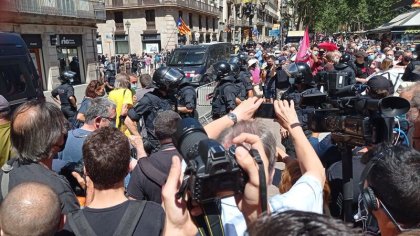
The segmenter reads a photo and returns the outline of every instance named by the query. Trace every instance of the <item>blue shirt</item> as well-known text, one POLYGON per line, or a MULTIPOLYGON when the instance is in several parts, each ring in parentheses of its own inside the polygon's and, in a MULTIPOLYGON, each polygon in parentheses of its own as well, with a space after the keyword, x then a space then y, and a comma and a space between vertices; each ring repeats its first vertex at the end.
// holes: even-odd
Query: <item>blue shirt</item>
POLYGON ((83 144, 86 138, 91 132, 91 131, 84 130, 80 128, 68 131, 68 137, 66 141, 65 147, 62 152, 58 153, 58 158, 66 162, 77 162, 81 161, 83 156, 82 154, 82 150, 83 144))

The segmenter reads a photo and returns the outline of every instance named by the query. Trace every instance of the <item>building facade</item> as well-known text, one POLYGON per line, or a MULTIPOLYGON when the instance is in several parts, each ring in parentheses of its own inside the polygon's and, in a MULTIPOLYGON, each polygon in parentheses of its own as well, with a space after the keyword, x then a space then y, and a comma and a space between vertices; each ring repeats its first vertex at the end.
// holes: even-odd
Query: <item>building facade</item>
POLYGON ((277 30, 279 21, 279 0, 223 0, 223 7, 222 24, 224 27, 222 34, 223 41, 238 44, 246 43, 248 41, 252 41, 259 42, 275 40, 276 36, 269 35, 270 30, 277 30))
POLYGON ((104 2, 100 0, 2 0, 0 10, 0 31, 17 33, 21 35, 28 47, 34 63, 42 82, 44 93, 48 93, 60 83, 58 78, 61 73, 67 70, 72 70, 76 72, 77 76, 75 89, 77 93, 84 93, 86 83, 93 79, 97 79, 96 64, 97 53, 96 48, 96 22, 105 22, 105 11, 104 2))
POLYGON ((189 44, 195 41, 200 42, 209 42, 218 40, 219 25, 218 26, 219 10, 218 3, 212 0, 105 0, 106 12, 106 22, 98 25, 98 51, 103 54, 108 56, 134 54, 153 53, 173 49, 179 45, 189 44), (181 17, 186 24, 191 30, 191 35, 179 35, 177 27, 177 20, 181 17))

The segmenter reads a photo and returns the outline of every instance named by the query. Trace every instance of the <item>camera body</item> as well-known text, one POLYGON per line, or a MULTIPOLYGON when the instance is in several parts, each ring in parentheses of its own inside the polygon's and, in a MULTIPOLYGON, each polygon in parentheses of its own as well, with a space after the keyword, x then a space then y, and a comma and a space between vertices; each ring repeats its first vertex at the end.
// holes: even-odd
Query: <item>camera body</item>
POLYGON ((245 185, 248 179, 246 174, 236 162, 235 153, 235 146, 231 146, 227 151, 219 142, 209 139, 203 128, 199 122, 192 118, 186 118, 179 121, 177 125, 177 130, 173 138, 174 143, 176 147, 181 154, 187 165, 185 172, 183 187, 181 187, 181 192, 188 193, 193 202, 200 203, 204 203, 212 201, 216 199, 232 196, 239 193, 243 193, 245 185))

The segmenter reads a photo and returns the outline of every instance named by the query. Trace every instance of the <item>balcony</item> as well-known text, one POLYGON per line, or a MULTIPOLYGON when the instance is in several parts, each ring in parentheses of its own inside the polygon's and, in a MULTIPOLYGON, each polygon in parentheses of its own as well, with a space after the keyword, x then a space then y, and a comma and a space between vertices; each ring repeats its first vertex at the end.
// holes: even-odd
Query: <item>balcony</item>
POLYGON ((44 0, 14 0, 7 3, 4 9, 8 11, 14 12, 44 15, 61 16, 78 18, 89 19, 93 19, 97 20, 102 21, 106 19, 105 9, 105 5, 103 0, 52 0, 48 1, 44 0))
POLYGON ((193 11, 198 11, 207 14, 217 16, 219 15, 219 11, 217 7, 214 6, 213 1, 207 0, 201 0, 203 1, 197 0, 105 0, 105 6, 107 10, 118 10, 136 8, 146 8, 169 7, 176 7, 186 9, 193 11))

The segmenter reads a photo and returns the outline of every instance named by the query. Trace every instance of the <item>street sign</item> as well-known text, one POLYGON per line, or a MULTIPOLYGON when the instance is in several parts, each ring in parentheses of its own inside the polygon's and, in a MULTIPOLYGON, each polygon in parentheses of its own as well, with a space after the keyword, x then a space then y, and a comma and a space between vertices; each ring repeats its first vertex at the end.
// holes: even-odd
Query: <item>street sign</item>
POLYGON ((276 30, 269 30, 269 36, 274 37, 275 37, 279 36, 280 32, 277 28, 276 30))

